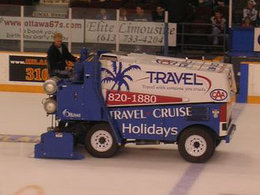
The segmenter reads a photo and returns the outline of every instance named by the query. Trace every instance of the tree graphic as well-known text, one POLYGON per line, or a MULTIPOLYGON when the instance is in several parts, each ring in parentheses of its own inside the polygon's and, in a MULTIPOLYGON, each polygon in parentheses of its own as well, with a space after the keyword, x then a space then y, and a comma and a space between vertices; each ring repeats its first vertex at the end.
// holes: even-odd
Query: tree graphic
POLYGON ((112 71, 106 68, 101 67, 101 71, 107 73, 109 76, 102 79, 101 84, 102 82, 107 83, 114 82, 114 84, 111 89, 112 91, 117 85, 117 90, 120 91, 122 86, 125 86, 128 91, 130 90, 128 83, 127 84, 127 79, 131 81, 133 81, 132 77, 127 74, 129 72, 135 70, 141 70, 141 68, 137 65, 132 65, 124 69, 123 70, 122 63, 123 62, 115 63, 117 62, 112 62, 111 67, 112 65, 112 71))

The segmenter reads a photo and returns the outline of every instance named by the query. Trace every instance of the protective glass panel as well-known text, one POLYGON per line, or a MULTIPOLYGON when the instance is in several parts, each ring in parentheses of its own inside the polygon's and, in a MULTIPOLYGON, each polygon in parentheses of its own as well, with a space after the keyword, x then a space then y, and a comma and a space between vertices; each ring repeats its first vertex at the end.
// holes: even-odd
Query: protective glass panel
POLYGON ((165 43, 164 40, 165 25, 164 24, 164 11, 162 10, 160 14, 156 14, 150 9, 146 9, 142 7, 137 6, 136 9, 127 9, 121 8, 120 11, 119 28, 118 30, 120 47, 120 51, 131 52, 152 54, 163 55, 163 47, 165 43))
POLYGON ((81 40, 72 39, 72 53, 79 53, 82 48, 85 47, 91 51, 111 51, 116 49, 115 41, 116 41, 115 35, 116 15, 116 9, 106 9, 102 8, 98 9, 94 8, 72 8, 72 17, 74 22, 82 24, 81 28, 72 29, 74 37, 81 40))
POLYGON ((21 25, 20 10, 20 6, 10 5, 0 5, 0 50, 7 51, 20 51, 21 25))
MULTIPOLYGON (((52 5, 40 5, 35 6, 25 6, 24 9, 24 51, 35 52, 41 52, 46 53, 49 47, 53 41, 53 37, 54 33, 59 32, 57 33, 62 33, 63 37, 63 43, 68 44, 70 33, 69 27, 70 25, 70 21, 68 18, 68 6, 64 5, 58 5, 60 6, 52 5)), ((73 26, 73 20, 71 24, 73 26)))

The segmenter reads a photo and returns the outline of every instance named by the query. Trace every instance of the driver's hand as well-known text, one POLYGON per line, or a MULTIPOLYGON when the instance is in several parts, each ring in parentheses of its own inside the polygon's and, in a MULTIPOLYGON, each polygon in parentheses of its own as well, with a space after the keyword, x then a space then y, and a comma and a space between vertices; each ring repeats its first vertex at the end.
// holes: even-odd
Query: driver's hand
POLYGON ((66 68, 65 69, 69 71, 70 71, 74 68, 71 66, 66 66, 66 68))
POLYGON ((68 61, 66 61, 66 66, 69 67, 74 67, 74 62, 68 61))

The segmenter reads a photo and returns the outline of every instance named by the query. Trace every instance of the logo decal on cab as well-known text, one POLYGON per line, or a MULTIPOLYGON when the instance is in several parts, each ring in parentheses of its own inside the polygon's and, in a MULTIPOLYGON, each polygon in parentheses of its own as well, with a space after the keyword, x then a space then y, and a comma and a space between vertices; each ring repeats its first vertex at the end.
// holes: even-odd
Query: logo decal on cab
POLYGON ((224 101, 226 98, 227 100, 228 94, 225 90, 221 89, 216 89, 214 90, 210 93, 210 96, 213 100, 218 101, 224 101))

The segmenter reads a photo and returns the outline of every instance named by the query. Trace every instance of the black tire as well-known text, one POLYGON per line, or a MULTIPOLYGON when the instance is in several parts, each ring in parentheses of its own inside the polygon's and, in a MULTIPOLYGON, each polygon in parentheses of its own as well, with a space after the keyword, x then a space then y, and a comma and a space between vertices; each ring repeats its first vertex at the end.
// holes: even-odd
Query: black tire
POLYGON ((186 161, 194 163, 203 163, 210 159, 214 153, 215 152, 216 142, 212 135, 211 134, 206 128, 200 127, 191 127, 187 129, 181 134, 181 136, 178 142, 178 149, 180 154, 186 161))
POLYGON ((93 125, 87 133, 86 135, 85 142, 85 146, 87 150, 92 156, 100 158, 107 158, 111 157, 117 153, 119 146, 116 141, 112 133, 112 131, 109 124, 102 123, 104 124, 99 124, 93 125))
POLYGON ((222 140, 218 139, 216 139, 216 146, 217 148, 220 144, 222 140))

